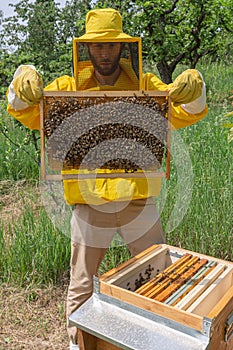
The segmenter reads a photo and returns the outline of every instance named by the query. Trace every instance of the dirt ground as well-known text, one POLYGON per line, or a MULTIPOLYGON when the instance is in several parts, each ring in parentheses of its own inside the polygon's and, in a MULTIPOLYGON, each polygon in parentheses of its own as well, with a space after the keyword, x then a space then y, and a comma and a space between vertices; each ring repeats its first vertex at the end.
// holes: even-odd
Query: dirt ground
POLYGON ((56 349, 63 350, 68 349, 68 340, 66 330, 66 298, 67 286, 59 287, 46 287, 46 289, 28 289, 18 290, 6 285, 0 287, 0 350, 10 349, 15 350, 27 349, 34 350, 56 349))
MULTIPOLYGON (((69 348, 69 342, 66 330, 66 298, 68 283, 68 279, 66 275, 58 286, 46 286, 45 288, 38 289, 30 287, 22 289, 12 287, 6 284, 0 286, 0 350, 10 349, 15 350, 27 349, 30 350, 38 350, 55 349, 64 350, 69 348)), ((3 225, 14 219, 15 220, 20 216, 22 204, 22 193, 27 194, 23 196, 24 202, 29 203, 34 208, 35 203, 34 199, 35 193, 31 194, 30 191, 25 191, 26 182, 22 181, 16 182, 0 181, 0 206, 1 222, 3 225)))

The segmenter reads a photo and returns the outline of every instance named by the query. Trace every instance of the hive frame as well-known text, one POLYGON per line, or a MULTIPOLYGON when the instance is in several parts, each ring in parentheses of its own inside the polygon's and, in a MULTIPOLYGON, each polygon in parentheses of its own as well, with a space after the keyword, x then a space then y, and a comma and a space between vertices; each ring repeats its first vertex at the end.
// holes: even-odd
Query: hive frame
POLYGON ((139 91, 71 91, 67 92, 61 91, 44 91, 40 106, 40 130, 41 152, 41 180, 63 180, 77 178, 81 179, 86 178, 141 178, 146 176, 149 178, 163 178, 170 179, 170 158, 171 136, 171 103, 168 91, 145 91, 141 90, 139 91), (111 100, 116 97, 133 97, 135 96, 142 98, 151 97, 161 99, 165 102, 167 100, 168 107, 167 112, 168 128, 166 146, 167 150, 166 155, 166 167, 165 171, 144 171, 140 173, 135 172, 131 173, 116 172, 112 173, 100 173, 80 174, 48 174, 46 171, 46 141, 44 125, 45 115, 45 107, 46 99, 50 97, 56 98, 67 97, 74 97, 78 99, 103 98, 111 100))

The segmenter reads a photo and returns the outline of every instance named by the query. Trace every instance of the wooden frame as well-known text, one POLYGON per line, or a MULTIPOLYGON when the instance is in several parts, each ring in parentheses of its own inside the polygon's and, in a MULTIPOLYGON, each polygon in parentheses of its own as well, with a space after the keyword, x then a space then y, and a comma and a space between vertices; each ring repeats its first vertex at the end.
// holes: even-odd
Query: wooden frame
POLYGON ((41 127, 40 131, 41 135, 41 180, 58 180, 78 178, 91 178, 118 177, 127 178, 148 176, 149 178, 158 177, 163 177, 170 178, 170 142, 171 132, 171 105, 169 93, 165 91, 125 91, 77 91, 73 92, 53 91, 45 91, 40 105, 40 123, 41 127), (135 97, 142 98, 148 96, 154 98, 160 104, 167 102, 167 116, 168 124, 166 145, 167 149, 166 156, 166 172, 158 171, 145 171, 141 173, 125 173, 121 172, 107 173, 106 174, 102 173, 78 174, 62 174, 54 172, 47 172, 46 165, 46 142, 45 129, 46 101, 50 98, 56 99, 63 98, 73 98, 81 101, 99 98, 104 98, 110 101, 118 97, 122 98, 135 97))

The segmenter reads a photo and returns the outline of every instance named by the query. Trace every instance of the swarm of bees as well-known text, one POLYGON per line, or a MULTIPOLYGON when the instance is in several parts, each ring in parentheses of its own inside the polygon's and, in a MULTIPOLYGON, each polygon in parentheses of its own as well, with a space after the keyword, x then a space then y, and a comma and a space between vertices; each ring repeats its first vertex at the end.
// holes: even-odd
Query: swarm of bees
POLYGON ((166 142, 168 127, 166 116, 168 106, 166 100, 159 104, 155 97, 144 95, 146 96, 114 97, 111 99, 103 97, 87 98, 65 97, 47 97, 45 106, 44 127, 44 133, 47 139, 47 149, 50 159, 61 164, 61 169, 81 169, 79 168, 92 169, 101 168, 114 170, 115 169, 122 169, 127 172, 133 172, 139 169, 160 168, 166 149, 166 142))

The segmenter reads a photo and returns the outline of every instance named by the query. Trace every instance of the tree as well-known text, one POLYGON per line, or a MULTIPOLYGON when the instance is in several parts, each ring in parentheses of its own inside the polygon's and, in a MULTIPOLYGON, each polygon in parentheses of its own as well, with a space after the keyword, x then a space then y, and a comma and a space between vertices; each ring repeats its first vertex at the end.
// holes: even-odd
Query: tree
POLYGON ((2 64, 1 69, 11 69, 12 75, 15 68, 15 57, 11 57, 10 52, 17 56, 18 64, 31 63, 42 71, 45 83, 49 82, 59 75, 64 74, 71 74, 72 48, 72 37, 83 34, 86 14, 94 5, 96 8, 107 7, 117 8, 122 14, 125 31, 133 36, 141 36, 143 40, 143 59, 147 64, 156 65, 162 80, 167 83, 171 83, 176 67, 181 63, 194 68, 203 57, 209 57, 213 60, 228 58, 232 61, 232 35, 233 21, 231 13, 233 6, 233 0, 130 0, 101 0, 97 2, 85 0, 68 0, 62 9, 54 0, 37 0, 33 2, 29 0, 23 0, 14 5, 15 15, 3 20, 0 36, 2 46, 0 54, 2 64), (7 60, 8 66, 3 63, 7 60))
POLYGON ((199 60, 203 57, 208 56, 215 60, 220 55, 225 56, 226 43, 228 39, 228 46, 232 45, 232 21, 231 10, 233 7, 233 0, 152 0, 144 1, 140 0, 122 1, 116 0, 114 1, 98 1, 96 7, 102 7, 111 6, 118 9, 122 14, 124 21, 124 28, 127 33, 136 36, 142 36, 143 40, 143 56, 146 61, 153 64, 155 62, 161 77, 164 82, 168 83, 172 82, 172 76, 176 67, 180 63, 186 64, 191 68, 195 68, 199 60))
MULTIPOLYGON (((0 37, 2 44, 1 60, 2 64, 1 71, 7 70, 7 66, 12 68, 10 73, 11 78, 18 65, 23 64, 33 64, 40 70, 43 76, 45 85, 59 75, 68 74, 72 74, 72 41, 73 37, 83 34, 83 30, 85 21, 85 14, 90 8, 89 1, 74 0, 66 2, 66 5, 62 8, 53 0, 37 0, 33 2, 29 0, 22 0, 13 6, 16 14, 3 20, 3 27, 0 33, 0 37)), ((9 83, 8 78, 7 74, 5 83, 9 83)))
MULTIPOLYGON (((1 44, 0 55, 0 76, 1 82, 0 95, 5 97, 5 92, 11 81, 14 73, 17 67, 22 64, 33 64, 42 74, 45 85, 56 78, 57 76, 72 73, 72 43, 73 37, 83 34, 85 21, 85 14, 90 8, 89 1, 76 0, 68 1, 62 9, 54 0, 37 0, 33 2, 28 0, 23 0, 13 5, 15 14, 3 20, 0 35, 1 44)), ((33 130, 28 133, 29 139, 33 142, 37 156, 38 154, 38 138, 33 130)), ((8 136, 7 126, 0 124, 0 131, 11 143, 12 141, 8 136)), ((22 144, 20 148, 27 152, 22 144)), ((15 121, 16 125, 19 122, 15 121)))

